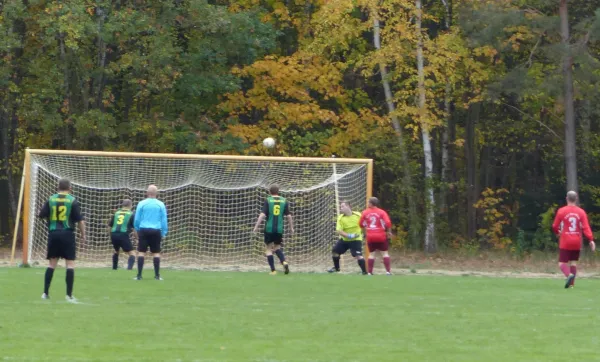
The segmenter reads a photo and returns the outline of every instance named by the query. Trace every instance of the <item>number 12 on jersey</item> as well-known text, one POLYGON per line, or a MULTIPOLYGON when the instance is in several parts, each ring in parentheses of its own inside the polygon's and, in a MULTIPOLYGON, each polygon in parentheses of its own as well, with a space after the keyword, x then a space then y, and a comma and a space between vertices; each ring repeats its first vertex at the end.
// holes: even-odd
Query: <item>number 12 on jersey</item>
POLYGON ((50 219, 52 221, 66 221, 66 215, 67 207, 63 205, 58 205, 60 206, 52 206, 51 214, 50 219))

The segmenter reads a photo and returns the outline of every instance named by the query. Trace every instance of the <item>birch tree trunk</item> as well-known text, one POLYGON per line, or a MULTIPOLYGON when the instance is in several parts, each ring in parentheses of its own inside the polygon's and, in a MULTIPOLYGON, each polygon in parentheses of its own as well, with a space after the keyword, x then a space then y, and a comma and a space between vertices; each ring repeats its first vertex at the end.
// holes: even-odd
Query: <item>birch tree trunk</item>
MULTIPOLYGON (((402 164, 403 162, 404 179, 403 181, 405 189, 409 190, 408 200, 410 224, 409 234, 411 245, 417 245, 419 239, 420 223, 418 216, 415 198, 412 195, 412 188, 413 184, 412 179, 406 146, 403 137, 403 131, 396 113, 396 109, 388 77, 387 69, 384 64, 379 64, 382 80, 387 108, 391 118, 393 128, 397 138, 401 154, 402 164)), ((377 50, 381 49, 380 28, 380 24, 376 8, 371 10, 371 15, 373 19, 373 28, 374 45, 377 50)))
POLYGON ((424 153, 426 208, 425 237, 424 244, 426 252, 435 252, 437 249, 435 238, 435 213, 436 205, 432 183, 433 167, 433 162, 430 133, 429 132, 429 125, 426 119, 427 110, 426 107, 426 98, 423 49, 424 43, 422 29, 422 0, 416 0, 416 20, 417 42, 417 55, 418 97, 419 119, 421 130, 423 149, 424 153))

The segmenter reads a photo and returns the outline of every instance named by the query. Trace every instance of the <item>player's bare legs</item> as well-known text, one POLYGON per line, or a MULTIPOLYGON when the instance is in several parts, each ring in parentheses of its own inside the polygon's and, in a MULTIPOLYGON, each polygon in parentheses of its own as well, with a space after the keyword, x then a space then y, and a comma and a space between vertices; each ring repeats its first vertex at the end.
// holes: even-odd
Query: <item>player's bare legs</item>
POLYGON ((50 259, 49 260, 49 264, 47 270, 46 268, 44 283, 44 292, 42 296, 42 299, 49 299, 49 290, 53 276, 53 274, 58 262, 58 258, 52 258, 50 259))
POLYGON ((276 271, 274 261, 273 252, 275 245, 274 243, 270 243, 266 245, 265 253, 271 272, 272 275, 276 274, 276 271))
POLYGON ((162 280, 162 278, 160 276, 160 253, 153 253, 153 262, 155 274, 155 279, 158 280, 162 280))
POLYGON ((73 294, 74 279, 74 275, 75 261, 73 260, 66 260, 66 293, 67 301, 73 302, 76 301, 72 294, 73 294))
POLYGON ((383 251, 383 263, 385 267, 387 275, 391 275, 391 268, 390 257, 388 251, 383 251))

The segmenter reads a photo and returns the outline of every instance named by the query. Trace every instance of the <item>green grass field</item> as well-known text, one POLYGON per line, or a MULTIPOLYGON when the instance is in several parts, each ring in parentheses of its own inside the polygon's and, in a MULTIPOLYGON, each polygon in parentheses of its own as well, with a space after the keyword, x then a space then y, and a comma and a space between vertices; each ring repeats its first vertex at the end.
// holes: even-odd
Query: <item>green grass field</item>
POLYGON ((83 303, 76 305, 65 303, 64 268, 56 271, 51 291, 51 301, 40 300, 44 269, 0 268, 0 360, 17 361, 59 360, 64 361, 438 361, 591 361, 600 359, 598 299, 600 280, 578 279, 576 289, 564 290, 560 279, 537 279, 419 276, 375 276, 311 274, 269 275, 265 273, 213 273, 193 271, 163 271, 163 282, 150 279, 152 272, 147 269, 145 281, 134 281, 132 272, 121 270, 77 269, 74 295, 83 303))

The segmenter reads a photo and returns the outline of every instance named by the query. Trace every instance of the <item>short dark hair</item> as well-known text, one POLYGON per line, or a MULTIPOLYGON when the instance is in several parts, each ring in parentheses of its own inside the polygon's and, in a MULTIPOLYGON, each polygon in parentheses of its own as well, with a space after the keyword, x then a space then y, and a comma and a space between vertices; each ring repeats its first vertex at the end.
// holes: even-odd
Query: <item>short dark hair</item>
POLYGON ((375 197, 370 197, 368 201, 372 206, 378 207, 379 205, 379 199, 375 197))
POLYGON ((71 182, 67 179, 60 179, 58 183, 58 190, 61 191, 69 191, 71 188, 71 182))
POLYGON ((279 185, 275 184, 273 184, 272 186, 271 184, 269 191, 271 195, 277 195, 279 192, 279 185))
POLYGON ((128 199, 124 199, 122 203, 122 207, 131 207, 132 205, 132 200, 128 199))

